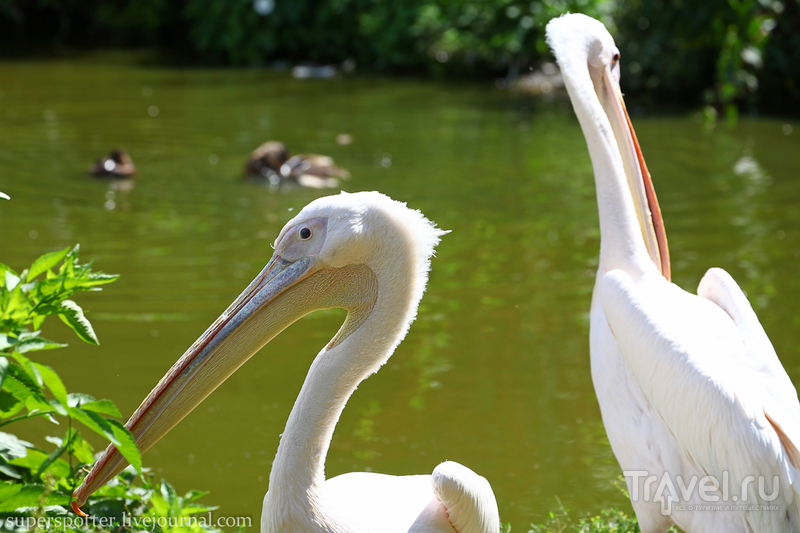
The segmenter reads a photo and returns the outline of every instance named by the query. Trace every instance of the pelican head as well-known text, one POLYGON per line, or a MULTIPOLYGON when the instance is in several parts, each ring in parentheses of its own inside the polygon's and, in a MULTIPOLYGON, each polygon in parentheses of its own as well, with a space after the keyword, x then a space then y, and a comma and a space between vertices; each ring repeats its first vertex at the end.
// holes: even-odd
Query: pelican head
MULTIPOLYGON (((335 407, 321 409, 320 423, 306 420, 297 423, 318 432, 319 452, 314 454, 323 461, 338 415, 346 400, 360 381, 376 371, 388 358, 405 335, 414 318, 427 281, 430 259, 442 233, 420 213, 377 192, 344 193, 315 200, 285 225, 274 244, 274 253, 263 270, 167 373, 135 412, 126 425, 133 435, 140 451, 144 453, 255 353, 294 321, 315 310, 342 307, 349 312, 340 330, 318 355, 309 374, 329 376, 302 400, 322 403, 322 389, 338 402, 335 407)), ((73 508, 77 512, 89 496, 126 466, 125 459, 110 445, 74 494, 73 508)), ((320 462, 313 474, 318 475, 324 465, 320 462)))
POLYGON ((650 258, 665 278, 670 279, 670 266, 667 242, 660 210, 651 179, 625 105, 620 88, 620 53, 609 33, 601 22, 581 14, 570 14, 549 21, 546 32, 547 38, 561 68, 569 94, 587 140, 597 176, 606 170, 615 175, 625 175, 642 239, 650 258))

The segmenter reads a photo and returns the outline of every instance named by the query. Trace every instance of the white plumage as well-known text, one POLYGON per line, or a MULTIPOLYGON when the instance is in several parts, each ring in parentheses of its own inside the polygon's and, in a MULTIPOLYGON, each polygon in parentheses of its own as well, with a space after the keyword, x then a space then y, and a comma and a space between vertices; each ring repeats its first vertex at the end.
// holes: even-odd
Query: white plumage
POLYGON ((619 53, 602 23, 582 15, 568 15, 549 22, 546 35, 560 65, 570 97, 584 132, 595 172, 601 231, 600 259, 591 310, 591 363, 593 380, 609 440, 626 478, 642 532, 664 532, 674 523, 686 532, 800 532, 800 404, 793 386, 741 289, 725 271, 713 267, 703 278, 695 296, 669 282, 669 258, 655 195, 619 90, 619 53), (699 490, 705 476, 716 479, 720 486, 699 490))
MULTIPOLYGON (((324 465, 334 428, 346 403, 358 384, 382 366, 403 338, 415 316, 427 282, 431 257, 442 233, 420 213, 381 194, 373 192, 330 196, 313 201, 285 226, 275 242, 275 253, 263 271, 164 377, 127 423, 143 452, 150 447, 261 347, 301 316, 318 309, 341 307, 349 312, 339 332, 315 358, 287 422, 270 475, 269 489, 263 504, 261 530, 266 533, 499 533, 499 517, 495 498, 488 481, 458 463, 446 462, 437 466, 432 475, 394 476, 372 473, 352 473, 325 480, 324 465)), ((110 446, 75 493, 76 508, 94 491, 126 465, 117 450, 110 446)))

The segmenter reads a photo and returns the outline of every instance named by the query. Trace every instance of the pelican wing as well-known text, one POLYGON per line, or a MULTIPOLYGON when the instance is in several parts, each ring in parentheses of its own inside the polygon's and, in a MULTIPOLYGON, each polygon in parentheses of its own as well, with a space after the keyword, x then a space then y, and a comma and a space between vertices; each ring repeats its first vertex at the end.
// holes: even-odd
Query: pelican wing
POLYGON ((336 516, 330 516, 326 521, 346 524, 342 530, 350 532, 389 533, 435 532, 440 533, 453 533, 443 509, 438 508, 438 502, 431 487, 430 476, 424 475, 395 476, 369 472, 351 472, 326 480, 323 486, 324 490, 325 512, 336 516))
POLYGON ((712 268, 705 274, 698 287, 698 295, 709 300, 717 305, 730 316, 739 332, 745 348, 746 355, 745 364, 752 378, 760 382, 759 391, 763 394, 762 399, 766 416, 777 432, 792 465, 796 469, 800 469, 800 405, 796 390, 780 361, 772 345, 749 302, 740 287, 724 269, 712 268))
POLYGON ((487 480, 466 467, 454 462, 448 461, 437 466, 432 475, 394 476, 366 472, 348 473, 332 478, 324 482, 326 512, 336 513, 327 520, 348 525, 349 530, 388 533, 396 532, 421 533, 444 532, 453 533, 500 533, 499 512, 493 492, 487 480))
POLYGON ((453 528, 459 533, 499 533, 500 529, 499 512, 494 494, 488 481, 468 468, 456 462, 447 461, 440 464, 434 469, 431 480, 433 487, 434 493, 445 508, 453 528))
MULTIPOLYGON (((754 333, 751 320, 746 320, 751 335, 743 334, 729 314, 711 300, 694 296, 663 280, 637 284, 624 272, 615 269, 604 276, 599 287, 601 304, 622 356, 651 406, 672 434, 688 459, 702 472, 721 480, 726 471, 731 483, 730 494, 752 505, 778 506, 772 511, 743 509, 746 519, 756 531, 797 531, 799 527, 800 501, 798 490, 800 475, 784 443, 786 437, 770 418, 774 415, 789 428, 795 427, 786 418, 791 409, 778 409, 766 389, 776 387, 765 372, 754 375, 755 362, 775 357, 775 363, 763 363, 771 372, 780 365, 774 352, 754 352, 764 347, 764 340, 754 333), (758 490, 758 478, 764 477, 766 496, 773 495, 773 476, 779 477, 779 492, 775 500, 764 499, 758 490), (742 480, 752 475, 756 479, 742 491, 742 480)), ((795 406, 798 402, 796 395, 790 400, 795 406)))

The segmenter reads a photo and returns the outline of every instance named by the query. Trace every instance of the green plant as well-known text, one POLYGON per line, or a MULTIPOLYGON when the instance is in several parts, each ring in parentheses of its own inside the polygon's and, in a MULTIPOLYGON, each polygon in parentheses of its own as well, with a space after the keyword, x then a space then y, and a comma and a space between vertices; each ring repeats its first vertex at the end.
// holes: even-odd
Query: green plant
POLYGON ((416 47, 439 70, 454 72, 492 73, 515 78, 550 54, 546 43, 544 30, 549 20, 568 12, 581 12, 600 19, 609 26, 612 22, 609 16, 613 3, 606 0, 564 0, 556 2, 532 2, 520 0, 462 0, 454 1, 428 0, 420 3, 414 24, 409 30, 416 40, 416 47))
MULTIPOLYGON (((661 0, 628 0, 617 7, 615 17, 619 33, 615 36, 622 53, 623 85, 628 91, 645 93, 654 98, 672 98, 684 103, 706 103, 706 115, 713 118, 721 111, 732 123, 737 118, 739 106, 751 106, 755 103, 764 79, 771 79, 770 91, 790 91, 789 85, 778 89, 773 82, 790 78, 788 65, 772 65, 776 47, 768 48, 776 28, 780 41, 786 43, 792 21, 782 14, 785 10, 784 4, 777 0, 709 0, 703 3, 681 2, 668 3, 661 0)), ((765 92, 761 100, 768 99, 765 92)))
POLYGON ((540 525, 532 525, 527 533, 639 533, 640 531, 636 518, 627 516, 624 512, 614 508, 602 510, 599 515, 579 519, 577 522, 571 519, 567 510, 562 506, 556 512, 551 511, 546 522, 540 525))
POLYGON ((149 499, 150 509, 142 515, 151 518, 152 523, 166 522, 169 526, 164 528, 164 533, 168 533, 170 523, 175 524, 176 533, 194 533, 218 531, 207 525, 204 519, 195 515, 207 513, 217 508, 194 503, 199 498, 203 496, 208 492, 191 491, 183 496, 179 496, 173 487, 166 481, 162 479, 159 492, 154 492, 149 499))
POLYGON ((206 493, 192 491, 181 497, 166 480, 154 487, 152 475, 143 475, 140 455, 128 430, 115 418, 121 414, 110 400, 97 400, 85 394, 69 393, 53 368, 29 358, 31 353, 65 346, 42 337, 40 329, 47 316, 58 315, 83 341, 98 345, 97 336, 80 306, 70 299, 76 292, 100 290, 100 286, 116 280, 117 276, 92 271, 90 264, 78 264, 78 246, 42 255, 20 274, 0 263, 0 429, 16 425, 33 418, 44 417, 62 428, 62 435, 45 438, 55 449, 49 452, 4 431, 0 431, 0 531, 15 531, 19 528, 77 532, 146 529, 163 533, 208 533, 216 531, 209 515, 196 519, 198 513, 209 513, 214 509, 194 502, 206 493), (114 444, 132 465, 94 494, 84 507, 94 517, 85 521, 68 511, 71 494, 79 482, 82 471, 94 461, 93 447, 79 434, 75 421, 101 435, 114 444))
POLYGON ((92 271, 90 264, 78 264, 78 246, 42 255, 27 269, 20 274, 0 263, 0 386, 0 428, 32 418, 43 417, 58 425, 63 421, 63 435, 47 438, 57 448, 48 454, 9 433, 0 433, 0 472, 12 481, 0 485, 0 513, 37 503, 43 497, 45 504, 66 504, 75 485, 80 467, 93 461, 92 449, 73 425, 75 421, 110 440, 137 469, 141 469, 141 459, 132 437, 120 422, 110 417, 119 417, 120 413, 110 400, 97 400, 85 394, 69 394, 58 375, 51 367, 29 358, 30 353, 65 346, 41 337, 41 325, 47 316, 55 315, 72 328, 79 338, 91 344, 98 344, 96 334, 79 305, 70 299, 78 291, 99 290, 99 286, 114 281, 118 277, 92 271))
POLYGON ((705 103, 710 116, 722 112, 733 119, 739 108, 760 105, 784 113, 800 105, 800 33, 796 31, 800 18, 800 2, 780 0, 708 0, 703 2, 652 0, 300 0, 285 2, 273 0, 121 0, 113 3, 106 0, 0 0, 0 46, 4 54, 32 55, 47 49, 64 50, 72 47, 145 46, 167 51, 171 61, 240 65, 262 65, 307 62, 358 65, 359 70, 398 73, 420 73, 479 78, 498 76, 514 77, 551 56, 544 41, 544 26, 550 18, 568 12, 582 12, 600 19, 610 28, 622 52, 623 84, 627 92, 662 103, 665 98, 694 106, 705 103))

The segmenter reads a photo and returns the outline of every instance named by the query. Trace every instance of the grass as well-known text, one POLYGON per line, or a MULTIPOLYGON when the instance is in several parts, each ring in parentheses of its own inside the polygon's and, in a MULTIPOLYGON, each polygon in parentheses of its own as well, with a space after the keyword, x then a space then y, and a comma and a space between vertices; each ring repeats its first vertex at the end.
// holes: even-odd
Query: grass
MULTIPOLYGON (((562 506, 556 511, 551 511, 546 521, 540 524, 531 524, 526 533, 641 533, 635 517, 630 517, 623 512, 615 508, 604 509, 596 516, 575 519, 569 516, 569 511, 562 506)), ((501 533, 512 533, 511 524, 506 524, 501 529, 501 533)))
MULTIPOLYGON (((569 516, 569 511, 562 506, 556 511, 551 511, 545 522, 540 524, 531 524, 527 529, 526 533, 641 533, 635 516, 629 516, 624 512, 616 508, 603 509, 598 515, 576 519, 569 516)), ((511 524, 506 524, 501 527, 501 533, 512 533, 511 524)), ((669 533, 681 533, 675 526, 669 529, 669 533)))

